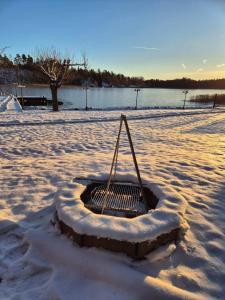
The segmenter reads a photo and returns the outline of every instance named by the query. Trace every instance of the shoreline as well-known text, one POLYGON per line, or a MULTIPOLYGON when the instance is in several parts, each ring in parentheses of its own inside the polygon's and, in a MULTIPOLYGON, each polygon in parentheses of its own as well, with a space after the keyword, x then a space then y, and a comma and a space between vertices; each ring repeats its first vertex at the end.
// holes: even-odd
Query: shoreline
MULTIPOLYGON (((93 87, 88 87, 88 89, 111 89, 133 89, 137 88, 146 89, 157 89, 157 90, 161 89, 166 90, 166 89, 171 90, 185 90, 183 89, 192 90, 224 90, 225 92, 225 88, 188 88, 162 87, 144 87, 140 86, 132 87, 125 87, 117 86, 109 87, 105 87, 91 86, 93 87)), ((28 88, 49 88, 49 84, 30 83, 28 84, 24 83, 27 89, 28 88)), ((63 88, 69 88, 82 89, 86 87, 79 85, 66 85, 64 84, 58 89, 63 88)), ((18 84, 16 83, 10 83, 8 84, 0 84, 0 88, 2 87, 6 87, 6 86, 10 87, 10 86, 14 87, 18 84)))

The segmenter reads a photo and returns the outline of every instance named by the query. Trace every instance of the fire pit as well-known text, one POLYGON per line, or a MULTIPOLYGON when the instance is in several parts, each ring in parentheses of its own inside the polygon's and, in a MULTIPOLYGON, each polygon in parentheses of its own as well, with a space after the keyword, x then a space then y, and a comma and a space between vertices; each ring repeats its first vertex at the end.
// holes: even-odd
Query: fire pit
MULTIPOLYGON (((82 199, 87 191, 88 187, 94 182, 100 182, 105 181, 108 175, 105 174, 98 177, 87 176, 93 180, 81 180, 65 184, 57 194, 55 201, 56 209, 54 220, 61 232, 66 235, 80 246, 93 247, 101 248, 115 252, 121 252, 136 259, 142 259, 151 251, 171 241, 175 241, 186 230, 187 226, 184 220, 183 215, 186 205, 186 201, 174 191, 168 187, 164 189, 156 183, 143 180, 144 187, 148 188, 155 196, 158 201, 155 209, 150 209, 145 213, 134 216, 124 217, 124 211, 121 216, 117 215, 102 214, 94 209, 87 207, 82 199)), ((130 182, 133 176, 118 175, 120 182, 130 182)))
POLYGON ((142 259, 151 251, 160 246, 170 241, 177 239, 179 234, 186 228, 186 224, 183 218, 183 214, 185 207, 185 200, 179 195, 165 187, 163 188, 156 183, 141 178, 136 158, 126 117, 122 115, 121 118, 119 131, 111 167, 110 174, 107 174, 77 179, 73 182, 66 184, 56 196, 56 209, 54 221, 58 226, 62 233, 67 235, 71 239, 81 246, 94 247, 102 248, 116 252, 122 252, 136 259, 142 259), (129 174, 116 174, 116 170, 119 146, 120 135, 123 121, 125 125, 137 176, 132 176, 129 174))

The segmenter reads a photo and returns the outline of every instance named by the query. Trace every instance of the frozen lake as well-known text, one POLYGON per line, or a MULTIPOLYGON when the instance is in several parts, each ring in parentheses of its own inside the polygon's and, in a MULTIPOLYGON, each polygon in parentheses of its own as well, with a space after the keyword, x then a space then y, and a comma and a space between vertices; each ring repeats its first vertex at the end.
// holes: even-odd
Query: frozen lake
MULTIPOLYGON (((87 93, 88 107, 101 109, 112 108, 114 109, 122 107, 135 107, 136 99, 136 93, 133 88, 89 88, 87 93)), ((144 88, 140 90, 138 98, 138 106, 139 108, 160 106, 158 107, 179 107, 183 106, 184 94, 182 89, 170 89, 148 88, 144 88)), ((86 104, 86 91, 81 87, 61 87, 58 91, 59 99, 65 103, 62 108, 67 109, 84 108, 86 104)), ((29 87, 23 88, 23 95, 30 96, 44 96, 51 99, 51 93, 49 87, 41 87, 29 87)), ((213 94, 218 94, 225 93, 225 90, 207 89, 197 89, 188 91, 187 100, 196 95, 213 94)), ((15 87, 7 87, 2 86, 3 91, 9 91, 15 94, 21 95, 21 90, 19 89, 16 91, 15 87)), ((200 104, 191 103, 187 101, 186 106, 195 106, 200 104)))

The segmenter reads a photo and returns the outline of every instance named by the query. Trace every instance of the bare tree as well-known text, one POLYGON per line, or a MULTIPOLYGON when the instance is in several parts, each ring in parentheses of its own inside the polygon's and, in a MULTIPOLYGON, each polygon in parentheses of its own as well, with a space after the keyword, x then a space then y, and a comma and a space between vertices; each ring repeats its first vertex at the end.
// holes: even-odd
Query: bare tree
POLYGON ((2 55, 5 51, 7 48, 11 48, 8 46, 4 46, 6 47, 0 48, 0 55, 2 55))
MULTIPOLYGON (((4 65, 3 54, 7 48, 11 48, 9 46, 5 46, 5 47, 0 48, 0 67, 1 67, 3 63, 4 65)), ((6 82, 6 77, 3 71, 0 75, 0 80, 4 80, 2 81, 6 82)), ((2 89, 0 89, 1 91, 2 93, 2 89)))
POLYGON ((48 77, 52 96, 52 101, 53 111, 58 111, 58 88, 60 88, 62 84, 64 79, 65 79, 69 72, 70 67, 79 66, 87 67, 87 60, 85 55, 83 55, 83 62, 79 63, 73 63, 71 58, 69 56, 63 57, 60 52, 53 48, 50 49, 45 49, 39 50, 37 55, 36 62, 37 64, 40 68, 43 73, 48 77))

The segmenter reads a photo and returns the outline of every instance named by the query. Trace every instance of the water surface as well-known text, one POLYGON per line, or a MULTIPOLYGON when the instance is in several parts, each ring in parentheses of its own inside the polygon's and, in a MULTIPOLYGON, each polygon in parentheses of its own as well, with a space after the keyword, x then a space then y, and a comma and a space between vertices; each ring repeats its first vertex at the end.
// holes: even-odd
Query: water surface
MULTIPOLYGON (((133 88, 88 88, 88 107, 100 109, 105 109, 110 108, 114 109, 122 107, 135 107, 136 103, 136 93, 133 88)), ((153 107, 182 107, 184 100, 184 94, 182 89, 170 89, 148 88, 144 88, 139 92, 138 101, 138 108, 153 107)), ((61 87, 58 91, 59 99, 64 102, 63 109, 80 109, 86 106, 86 93, 84 89, 80 87, 73 87, 61 87)), ((196 95, 213 94, 218 94, 225 93, 225 90, 201 89, 197 89, 188 91, 186 105, 187 107, 200 106, 199 103, 188 102, 189 98, 196 95)), ((51 93, 49 87, 29 87, 23 88, 23 95, 30 96, 44 96, 51 99, 51 93)), ((16 92, 15 87, 4 87, 3 85, 2 90, 8 90, 15 94, 16 92)), ((21 94, 21 88, 16 90, 19 97, 21 94)), ((212 105, 210 104, 202 104, 202 106, 207 105, 212 105)))

